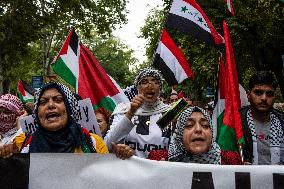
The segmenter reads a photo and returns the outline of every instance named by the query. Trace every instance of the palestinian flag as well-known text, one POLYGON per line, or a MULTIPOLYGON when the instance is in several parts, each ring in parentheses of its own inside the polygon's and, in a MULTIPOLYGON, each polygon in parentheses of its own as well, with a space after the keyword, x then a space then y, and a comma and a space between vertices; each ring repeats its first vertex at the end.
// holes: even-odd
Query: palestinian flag
POLYGON ((234 16, 234 10, 232 0, 223 0, 226 2, 229 12, 234 16))
MULTIPOLYGON (((218 78, 216 100, 214 109, 212 117, 213 129, 214 127, 213 137, 224 151, 237 151, 236 139, 236 135, 234 129, 225 125, 224 125, 223 121, 225 106, 225 95, 227 91, 226 86, 226 72, 225 63, 223 59, 223 57, 220 58, 219 69, 218 78)), ((239 81, 239 91, 240 95, 241 107, 249 104, 248 101, 245 89, 243 87, 239 81)))
POLYGON ((166 30, 164 29, 162 32, 161 38, 156 51, 153 63, 153 66, 162 72, 162 74, 167 82, 170 86, 176 85, 180 83, 186 79, 193 76, 193 74, 189 64, 186 59, 182 52, 176 45, 166 30))
POLYGON ((229 31, 225 22, 224 23, 224 31, 226 50, 226 64, 224 63, 223 58, 220 59, 218 79, 218 99, 214 109, 212 118, 215 136, 214 137, 221 148, 225 152, 238 152, 239 148, 239 145, 244 145, 244 141, 242 127, 241 119, 239 111, 240 107, 248 104, 246 93, 243 87, 239 83, 237 71, 232 44, 230 37, 229 31))
POLYGON ((86 98, 90 98, 93 105, 94 109, 101 107, 103 107, 110 111, 113 111, 116 105, 121 102, 128 102, 127 98, 116 82, 108 75, 94 55, 92 54, 90 50, 81 43, 74 29, 71 30, 58 56, 56 57, 55 62, 52 66, 55 73, 70 85, 76 92, 79 95, 84 99, 86 98))
POLYGON ((27 83, 20 79, 18 83, 17 90, 17 94, 19 98, 22 102, 24 104, 26 104, 28 102, 33 102, 34 100, 34 94, 36 91, 33 87, 27 84, 27 83))
POLYGON ((190 34, 199 39, 212 44, 221 45, 225 42, 223 42, 223 38, 216 30, 204 12, 198 4, 193 0, 173 0, 166 23, 167 28, 168 27, 175 28, 185 33, 190 34))

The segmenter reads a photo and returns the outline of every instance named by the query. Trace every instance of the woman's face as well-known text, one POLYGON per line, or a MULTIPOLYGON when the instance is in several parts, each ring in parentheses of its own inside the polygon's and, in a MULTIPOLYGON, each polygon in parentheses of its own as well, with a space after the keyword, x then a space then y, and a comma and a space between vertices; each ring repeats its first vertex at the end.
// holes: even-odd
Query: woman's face
POLYGON ((56 89, 55 88, 52 88, 45 90, 43 94, 40 98, 39 100, 38 113, 39 121, 43 128, 50 131, 56 131, 66 126, 67 126, 68 119, 66 107, 64 103, 63 95, 56 89))
POLYGON ((155 102, 159 96, 160 94, 160 86, 158 81, 155 77, 149 76, 145 76, 140 82, 137 88, 138 89, 138 93, 143 95, 145 99, 146 102, 155 102))
POLYGON ((193 154, 201 154, 207 152, 211 143, 212 139, 212 135, 209 123, 208 121, 201 112, 193 112, 189 118, 186 124, 183 134, 183 143, 187 151, 193 154))
POLYGON ((106 119, 104 115, 98 112, 94 115, 96 115, 96 117, 101 133, 103 137, 106 133, 108 129, 108 127, 106 119))

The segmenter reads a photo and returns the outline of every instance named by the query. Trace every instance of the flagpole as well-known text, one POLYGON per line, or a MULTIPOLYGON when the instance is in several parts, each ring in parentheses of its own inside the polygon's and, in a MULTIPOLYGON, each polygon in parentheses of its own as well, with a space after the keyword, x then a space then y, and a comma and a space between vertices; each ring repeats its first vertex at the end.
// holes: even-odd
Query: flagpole
POLYGON ((243 145, 242 144, 238 144, 239 152, 241 160, 241 163, 244 164, 244 160, 243 149, 243 145))

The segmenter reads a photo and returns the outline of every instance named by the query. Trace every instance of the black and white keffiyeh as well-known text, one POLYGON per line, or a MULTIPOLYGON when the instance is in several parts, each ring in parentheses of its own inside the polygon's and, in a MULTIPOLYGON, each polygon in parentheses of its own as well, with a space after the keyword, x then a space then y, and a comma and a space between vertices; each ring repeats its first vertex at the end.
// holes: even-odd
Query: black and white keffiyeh
POLYGON ((169 147, 169 161, 187 162, 190 163, 212 164, 221 164, 221 151, 219 145, 215 142, 212 141, 211 145, 208 152, 202 154, 194 155, 189 153, 184 146, 183 141, 183 134, 186 123, 193 112, 197 111, 198 110, 203 114, 208 121, 210 125, 212 132, 212 123, 211 119, 209 115, 206 111, 201 108, 197 107, 190 107, 183 112, 178 119, 175 131, 171 139, 171 141, 169 147))
POLYGON ((32 115, 38 128, 35 133, 32 134, 32 139, 31 143, 29 147, 29 152, 38 152, 36 153, 45 152, 74 152, 74 148, 82 146, 84 140, 85 138, 82 132, 82 127, 76 122, 79 118, 80 108, 79 110, 78 102, 73 94, 69 89, 69 88, 62 84, 57 82, 50 82, 43 85, 37 92, 35 96, 35 106, 34 111, 32 115), (49 131, 42 127, 39 120, 38 113, 39 106, 41 97, 45 91, 53 88, 57 89, 60 94, 62 94, 67 113, 68 119, 67 126, 57 131, 49 131))
MULTIPOLYGON (((158 99, 154 102, 143 102, 141 106, 139 107, 135 113, 135 115, 149 116, 152 115, 166 112, 169 108, 170 106, 166 104, 165 104, 158 99)), ((150 76, 154 77, 158 82, 159 83, 160 91, 162 88, 162 77, 159 71, 151 68, 143 68, 136 77, 134 82, 134 86, 137 88, 143 78, 150 76)), ((120 103, 122 104, 118 104, 112 114, 113 115, 118 114, 125 113, 129 110, 130 106, 130 103, 120 103)))
POLYGON ((49 83, 45 83, 35 94, 35 99, 33 116, 36 120, 37 114, 34 112, 38 110, 39 102, 40 98, 43 94, 45 90, 51 88, 55 88, 61 93, 63 93, 64 99, 68 109, 68 110, 72 111, 70 113, 71 118, 77 120, 79 119, 80 109, 78 105, 78 101, 75 97, 71 90, 66 86, 61 83, 57 82, 47 82, 49 83))
MULTIPOLYGON (((281 158, 280 150, 284 142, 283 135, 283 130, 281 126, 281 123, 278 117, 276 116, 271 112, 270 113, 270 123, 269 140, 270 146, 271 160, 271 164, 273 164, 281 162, 280 158, 281 158), (272 155, 275 154, 277 155, 272 155)), ((246 115, 248 125, 250 129, 252 135, 253 147, 253 164, 258 164, 257 142, 257 138, 254 121, 252 117, 251 111, 250 108, 247 112, 247 117, 246 115)))
POLYGON ((160 90, 162 90, 162 77, 159 71, 155 69, 151 68, 145 68, 143 69, 142 69, 136 77, 134 81, 134 85, 137 89, 137 87, 140 83, 143 78, 150 76, 154 77, 158 82, 160 87, 160 90))

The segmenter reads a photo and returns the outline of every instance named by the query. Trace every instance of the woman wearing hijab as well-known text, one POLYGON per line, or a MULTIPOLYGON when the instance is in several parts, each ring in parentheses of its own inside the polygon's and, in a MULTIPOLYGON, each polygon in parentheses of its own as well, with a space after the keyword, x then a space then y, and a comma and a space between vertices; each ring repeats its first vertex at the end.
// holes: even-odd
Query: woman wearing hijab
POLYGON ((162 114, 168 110, 169 106, 160 101, 159 98, 160 92, 162 88, 162 79, 160 74, 157 70, 149 68, 141 70, 135 79, 134 84, 138 91, 138 94, 132 99, 131 103, 123 104, 119 104, 114 111, 112 115, 113 117, 112 123, 108 132, 105 138, 105 140, 109 148, 111 148, 113 143, 124 143, 133 149, 135 155, 144 158, 148 158, 149 153, 154 150, 164 149, 168 149, 169 138, 170 133, 167 129, 162 131, 156 123, 158 119, 162 116, 162 114))
POLYGON ((190 107, 183 112, 180 116, 177 123, 175 132, 172 137, 169 147, 169 161, 182 162, 192 163, 211 164, 221 164, 221 152, 220 148, 216 142, 212 141, 212 124, 211 119, 209 115, 206 111, 201 108, 197 107, 190 107))
MULTIPOLYGON (((51 82, 43 85, 36 95, 35 106, 33 115, 37 129, 34 134, 26 136, 24 134, 17 136, 13 143, 17 145, 19 151, 23 153, 32 152, 38 153, 51 152, 87 153, 108 153, 108 150, 103 140, 98 136, 89 132, 78 124, 79 109, 78 102, 70 90, 65 85, 55 82, 51 82)), ((7 151, 0 150, 0 156, 8 157, 12 155, 10 151, 7 155, 7 151)))
POLYGON ((17 118, 22 115, 23 111, 23 106, 19 98, 13 95, 9 94, 4 94, 6 95, 1 95, 0 100, 0 145, 9 144, 7 143, 12 143, 15 137, 22 132, 21 128, 18 126, 17 122, 17 118))

